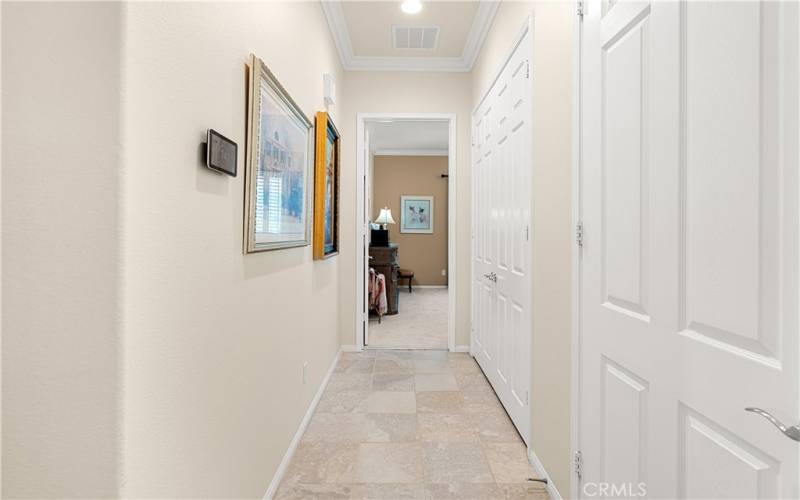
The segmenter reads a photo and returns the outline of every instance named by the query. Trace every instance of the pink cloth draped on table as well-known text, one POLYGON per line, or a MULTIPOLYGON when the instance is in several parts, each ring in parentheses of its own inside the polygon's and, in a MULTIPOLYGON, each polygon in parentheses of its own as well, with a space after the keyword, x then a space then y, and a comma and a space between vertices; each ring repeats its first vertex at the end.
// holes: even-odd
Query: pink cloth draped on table
POLYGON ((388 309, 388 305, 386 295, 385 275, 377 273, 373 268, 370 268, 369 273, 369 301, 370 309, 375 310, 379 317, 385 314, 388 309))

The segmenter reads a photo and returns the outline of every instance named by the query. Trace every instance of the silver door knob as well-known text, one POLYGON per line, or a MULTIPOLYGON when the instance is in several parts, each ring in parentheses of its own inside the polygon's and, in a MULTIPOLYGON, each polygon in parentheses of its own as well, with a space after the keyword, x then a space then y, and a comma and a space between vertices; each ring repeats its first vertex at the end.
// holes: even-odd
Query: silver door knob
POLYGON ((768 412, 762 409, 753 407, 747 407, 744 411, 752 412, 762 416, 765 418, 781 431, 784 435, 793 440, 800 442, 800 426, 794 426, 788 427, 768 412))

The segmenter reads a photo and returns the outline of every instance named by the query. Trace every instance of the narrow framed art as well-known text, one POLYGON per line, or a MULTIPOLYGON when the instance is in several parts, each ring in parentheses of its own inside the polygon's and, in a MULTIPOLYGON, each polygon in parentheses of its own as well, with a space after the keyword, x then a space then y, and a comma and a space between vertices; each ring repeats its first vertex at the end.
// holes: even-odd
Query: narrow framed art
POLYGON ((433 234, 433 221, 434 201, 433 196, 403 195, 401 198, 401 218, 400 233, 423 234, 433 234))
POLYGON ((315 178, 313 255, 315 260, 328 258, 339 254, 339 190, 340 168, 340 135, 327 112, 317 112, 316 117, 315 178))
POLYGON ((245 225, 244 252, 248 253, 309 245, 311 238, 311 205, 313 141, 311 130, 313 125, 265 64, 252 54, 248 84, 248 123, 245 190, 245 225))

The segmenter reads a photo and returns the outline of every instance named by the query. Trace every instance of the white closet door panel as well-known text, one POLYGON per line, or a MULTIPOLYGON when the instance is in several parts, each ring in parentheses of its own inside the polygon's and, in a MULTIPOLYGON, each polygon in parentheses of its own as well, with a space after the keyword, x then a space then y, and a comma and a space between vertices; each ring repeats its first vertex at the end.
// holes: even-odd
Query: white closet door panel
POLYGON ((474 315, 481 318, 474 326, 474 355, 524 439, 529 440, 530 428, 529 389, 530 385, 531 285, 529 272, 531 253, 529 234, 531 197, 532 141, 532 122, 530 61, 531 33, 526 33, 473 117, 474 222, 475 226, 474 289, 480 296, 473 301, 474 315))

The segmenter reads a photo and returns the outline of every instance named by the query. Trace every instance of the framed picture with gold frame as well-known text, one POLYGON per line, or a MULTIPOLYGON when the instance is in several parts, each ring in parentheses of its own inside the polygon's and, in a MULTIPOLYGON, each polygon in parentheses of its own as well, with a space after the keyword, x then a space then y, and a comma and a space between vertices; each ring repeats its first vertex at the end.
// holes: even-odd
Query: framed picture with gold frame
POLYGON ((315 260, 324 259, 337 255, 339 251, 339 191, 340 169, 340 135, 328 113, 323 111, 316 114, 315 167, 313 254, 315 260))
POLYGON ((308 246, 311 242, 312 219, 311 204, 313 181, 313 125, 263 61, 252 55, 248 82, 249 86, 245 188, 245 223, 244 252, 249 253, 295 247, 308 246))

